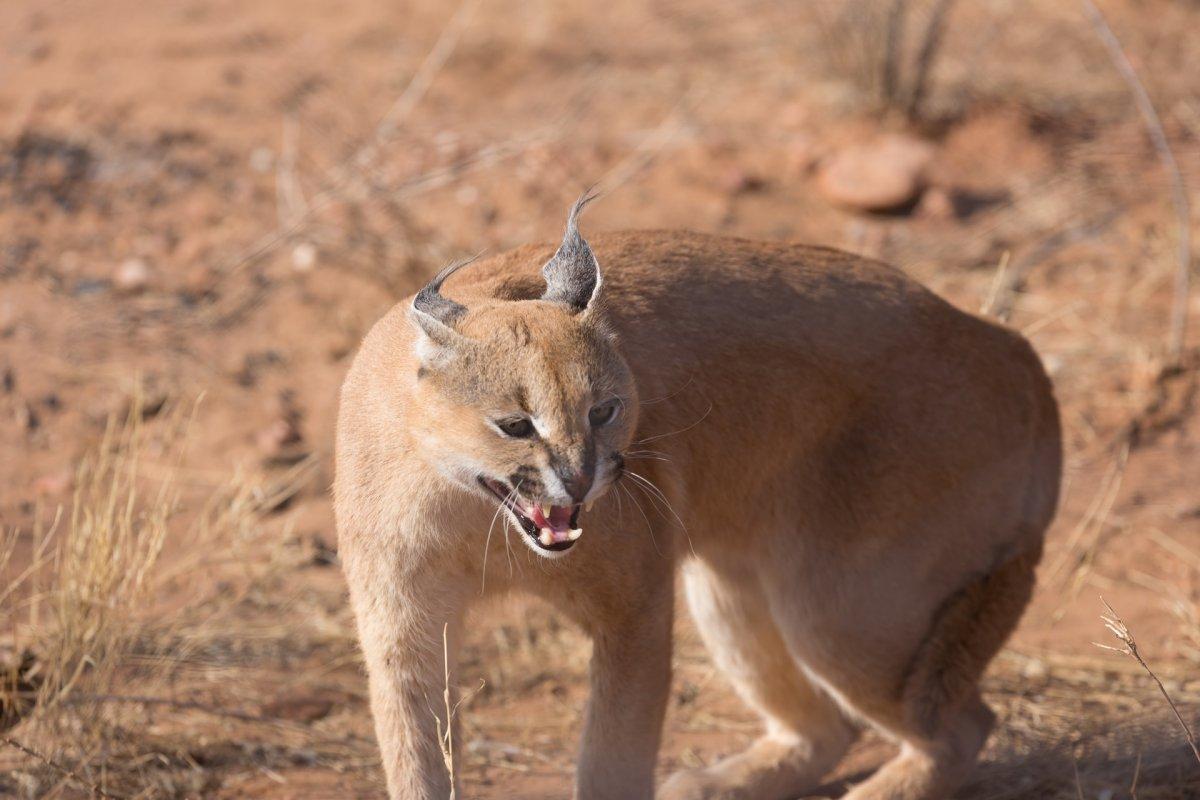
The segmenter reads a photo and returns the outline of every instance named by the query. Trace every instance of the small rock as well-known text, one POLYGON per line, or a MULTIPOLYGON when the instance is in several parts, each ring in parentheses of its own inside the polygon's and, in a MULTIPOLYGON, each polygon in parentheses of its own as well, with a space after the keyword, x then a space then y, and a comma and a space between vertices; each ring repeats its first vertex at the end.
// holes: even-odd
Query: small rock
POLYGON ((250 167, 256 172, 263 174, 270 172, 273 169, 275 161, 275 154, 269 147, 258 147, 251 152, 249 159, 250 167))
POLYGON ((28 432, 34 432, 40 425, 40 418, 32 405, 24 401, 18 401, 14 413, 14 420, 18 428, 22 429, 28 432))
POLYGON ((312 553, 310 563, 313 566, 320 567, 335 566, 340 564, 336 548, 330 546, 320 534, 314 534, 311 539, 312 553))
POLYGON ((151 276, 150 268, 144 260, 139 258, 131 258, 124 261, 118 268, 114 275, 114 286, 120 291, 127 294, 136 294, 145 290, 149 284, 151 276))
POLYGON ((264 716, 307 724, 311 724, 329 715, 334 707, 334 700, 316 695, 307 695, 300 694, 281 697, 267 703, 263 707, 264 716))
POLYGON ((467 185, 459 188, 455 193, 455 198, 460 205, 467 207, 475 205, 479 199, 479 192, 477 188, 473 186, 467 185))
POLYGON ((32 487, 33 492, 39 496, 61 496, 67 494, 73 486, 73 475, 70 470, 65 469, 58 472, 48 474, 41 476, 34 481, 32 487))
POLYGON ((809 135, 797 135, 786 147, 786 169, 790 174, 798 176, 806 175, 813 171, 819 162, 819 153, 815 142, 809 135))
POLYGON ((304 273, 311 272, 316 265, 317 257, 317 248, 312 244, 307 242, 303 242, 296 245, 292 252, 292 260, 293 268, 298 272, 304 273))
POLYGON ((749 193, 762 190, 765 186, 765 181, 759 176, 739 167, 734 167, 725 172, 721 181, 722 189, 727 193, 732 195, 749 193))
POLYGON ((952 220, 956 215, 953 200, 949 193, 941 188, 933 187, 924 192, 918 206, 918 212, 921 216, 941 221, 952 220))
POLYGON ((899 210, 913 204, 924 187, 925 172, 933 157, 933 146, 910 136, 891 134, 867 143, 846 147, 829 158, 821 168, 818 182, 820 190, 831 203, 856 211, 883 212, 899 210))
POLYGON ((277 454, 283 449, 291 445, 298 444, 302 439, 301 433, 292 421, 280 417, 256 434, 256 444, 265 456, 273 456, 277 454))
POLYGON ((71 289, 73 295, 81 297, 98 294, 107 290, 111 285, 109 281, 96 279, 83 279, 76 282, 71 289))
POLYGON ((1037 680, 1045 679, 1049 675, 1049 671, 1045 662, 1036 658, 1031 658, 1023 665, 1022 674, 1026 679, 1037 680))

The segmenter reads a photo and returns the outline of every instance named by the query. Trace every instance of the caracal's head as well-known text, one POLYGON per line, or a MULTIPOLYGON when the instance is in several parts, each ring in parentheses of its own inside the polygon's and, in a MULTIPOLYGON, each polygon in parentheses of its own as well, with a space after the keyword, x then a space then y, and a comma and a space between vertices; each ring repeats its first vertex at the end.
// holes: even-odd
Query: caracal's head
POLYGON ((577 215, 589 198, 585 195, 572 207, 563 244, 542 269, 547 288, 539 299, 487 301, 469 309, 439 293, 444 280, 462 265, 448 267, 415 297, 409 314, 418 330, 416 345, 419 364, 410 426, 422 458, 445 478, 488 499, 523 532, 522 538, 538 555, 562 557, 580 539, 590 504, 609 490, 624 468, 623 450, 629 446, 636 425, 637 399, 632 375, 602 317, 600 268, 590 248, 577 231, 577 215))

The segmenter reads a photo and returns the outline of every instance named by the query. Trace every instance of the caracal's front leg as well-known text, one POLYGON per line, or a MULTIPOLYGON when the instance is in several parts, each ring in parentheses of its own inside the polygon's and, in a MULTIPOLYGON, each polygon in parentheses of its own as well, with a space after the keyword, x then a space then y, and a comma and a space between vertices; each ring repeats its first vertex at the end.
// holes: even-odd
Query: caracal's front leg
MULTIPOLYGON (((453 588, 460 583, 436 570, 400 562, 396 553, 350 553, 343 558, 368 674, 371 708, 391 800, 444 800, 451 795, 452 778, 447 769, 439 738, 447 726, 444 692, 448 684, 453 694, 456 651, 462 605, 453 588)), ((457 744, 456 721, 451 720, 451 730, 457 744)))
POLYGON ((643 590, 643 596, 614 610, 611 596, 590 608, 591 618, 583 621, 593 638, 590 689, 576 779, 576 800, 652 800, 654 793, 654 770, 669 691, 670 675, 672 607, 671 574, 667 573, 657 585, 643 590))

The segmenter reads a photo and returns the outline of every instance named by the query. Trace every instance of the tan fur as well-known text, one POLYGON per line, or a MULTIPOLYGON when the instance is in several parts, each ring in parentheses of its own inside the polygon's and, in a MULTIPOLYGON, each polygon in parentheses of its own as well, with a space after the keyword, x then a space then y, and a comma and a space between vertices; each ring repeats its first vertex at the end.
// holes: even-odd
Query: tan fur
POLYGON ((1029 597, 1044 531, 1054 512, 1061 468, 1057 407, 1037 356, 1017 334, 953 308, 890 267, 832 250, 674 232, 631 232, 598 236, 591 242, 604 279, 596 298, 582 314, 543 300, 539 269, 555 247, 529 246, 465 268, 447 281, 444 293, 467 308, 451 344, 425 342, 402 302, 371 330, 344 384, 338 430, 336 501, 341 550, 369 675, 378 740, 392 798, 445 798, 451 788, 438 747, 434 714, 442 710, 442 629, 450 624, 452 651, 467 603, 513 588, 533 592, 576 620, 594 637, 591 688, 574 793, 588 800, 649 798, 669 682, 674 573, 681 564, 693 617, 715 659, 765 723, 764 737, 743 754, 671 778, 659 791, 660 798, 790 798, 811 790, 868 723, 902 743, 902 753, 848 795, 851 800, 928 800, 948 796, 969 770, 993 723, 976 690, 979 675, 1014 627, 1029 597), (553 456, 582 465, 587 451, 599 460, 624 452, 628 470, 655 486, 601 467, 592 492, 597 504, 581 516, 582 539, 559 559, 541 558, 495 501, 468 480, 473 469, 504 477, 526 461, 541 471, 553 456), (506 440, 483 421, 520 401, 540 418, 546 430, 535 442, 506 440), (611 428, 587 430, 588 404, 615 393, 627 407, 611 428))

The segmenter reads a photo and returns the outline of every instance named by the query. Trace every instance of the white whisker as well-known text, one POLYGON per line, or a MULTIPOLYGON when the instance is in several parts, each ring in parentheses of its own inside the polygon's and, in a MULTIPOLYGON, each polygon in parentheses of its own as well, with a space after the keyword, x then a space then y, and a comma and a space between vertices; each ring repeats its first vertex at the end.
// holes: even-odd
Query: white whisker
MULTIPOLYGON (((510 501, 516 496, 520 484, 513 488, 502 500, 491 520, 486 538, 481 571, 481 582, 480 597, 484 594, 486 582, 486 574, 488 555, 490 547, 490 541, 495 522, 510 501)), ((507 529, 505 529, 506 543, 507 548, 507 529)), ((510 564, 510 578, 511 576, 511 562, 510 564)))
POLYGON ((652 543, 657 553, 662 557, 662 553, 658 545, 657 540, 654 534, 653 526, 637 499, 624 484, 618 484, 629 496, 631 500, 642 516, 646 523, 647 530, 652 540, 652 543))
POLYGON ((626 468, 625 473, 635 480, 648 491, 648 496, 652 499, 656 496, 666 507, 679 525, 687 538, 692 555, 696 555, 690 534, 685 523, 662 491, 650 479, 626 468))
POLYGON ((712 411, 714 407, 710 400, 709 406, 705 413, 697 420, 691 424, 681 429, 667 433, 659 434, 635 441, 633 444, 642 444, 680 434, 688 431, 694 428, 705 420, 712 411))

